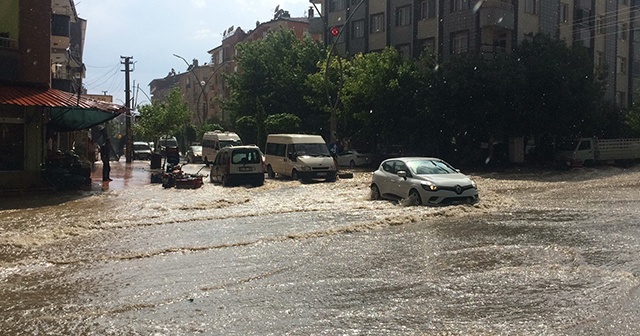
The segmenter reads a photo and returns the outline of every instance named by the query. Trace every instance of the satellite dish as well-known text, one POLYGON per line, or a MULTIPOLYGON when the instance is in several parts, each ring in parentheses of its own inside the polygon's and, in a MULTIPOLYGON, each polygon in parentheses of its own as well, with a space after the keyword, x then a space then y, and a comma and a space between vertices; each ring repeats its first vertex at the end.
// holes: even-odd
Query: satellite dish
POLYGON ((277 5, 274 11, 274 13, 277 13, 280 7, 278 6, 280 5, 277 5))

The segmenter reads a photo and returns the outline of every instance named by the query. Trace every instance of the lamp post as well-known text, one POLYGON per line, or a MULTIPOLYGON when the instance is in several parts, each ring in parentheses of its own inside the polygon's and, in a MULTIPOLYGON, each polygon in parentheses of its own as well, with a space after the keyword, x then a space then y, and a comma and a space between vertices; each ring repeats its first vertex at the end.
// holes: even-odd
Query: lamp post
MULTIPOLYGON (((206 117, 209 113, 209 105, 208 96, 206 90, 205 91, 206 86, 216 73, 222 68, 222 64, 215 68, 206 80, 200 80, 200 79, 194 70, 195 66, 194 68, 184 57, 176 54, 172 55, 183 60, 188 67, 188 71, 192 73, 196 80, 200 88, 200 92, 196 100, 196 111, 199 123, 202 124, 206 121, 206 117), (205 101, 205 105, 204 107, 205 111, 205 115, 203 116, 200 115, 200 96, 204 96, 205 101)), ((208 67, 212 67, 211 63, 208 67)))

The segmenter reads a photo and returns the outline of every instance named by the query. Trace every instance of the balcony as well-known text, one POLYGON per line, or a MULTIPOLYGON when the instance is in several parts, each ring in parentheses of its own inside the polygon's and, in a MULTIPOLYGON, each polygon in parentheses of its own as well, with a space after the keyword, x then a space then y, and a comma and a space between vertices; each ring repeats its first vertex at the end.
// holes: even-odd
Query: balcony
POLYGON ((480 18, 480 27, 497 27, 512 30, 515 28, 515 15, 513 5, 507 2, 500 0, 485 0, 479 9, 478 14, 480 18))

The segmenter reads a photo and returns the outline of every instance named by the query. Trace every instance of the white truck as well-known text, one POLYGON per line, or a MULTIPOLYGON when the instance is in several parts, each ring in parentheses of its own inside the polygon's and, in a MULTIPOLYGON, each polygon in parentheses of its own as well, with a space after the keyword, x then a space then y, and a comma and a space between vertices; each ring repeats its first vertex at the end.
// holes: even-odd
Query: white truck
POLYGON ((615 139, 581 138, 563 142, 558 148, 556 155, 556 159, 558 163, 571 167, 579 167, 598 164, 608 164, 630 162, 640 159, 640 138, 615 139))

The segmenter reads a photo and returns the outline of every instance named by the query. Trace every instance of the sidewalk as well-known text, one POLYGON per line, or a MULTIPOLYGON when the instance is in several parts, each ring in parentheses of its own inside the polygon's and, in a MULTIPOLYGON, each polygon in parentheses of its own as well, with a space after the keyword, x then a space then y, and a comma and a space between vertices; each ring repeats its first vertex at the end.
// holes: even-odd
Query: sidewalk
POLYGON ((107 182, 102 182, 102 161, 95 162, 91 174, 91 191, 121 190, 126 188, 146 185, 151 184, 151 173, 161 171, 157 169, 151 169, 149 161, 134 160, 128 165, 123 157, 118 161, 111 161, 110 164, 111 169, 110 176, 113 181, 107 182))

